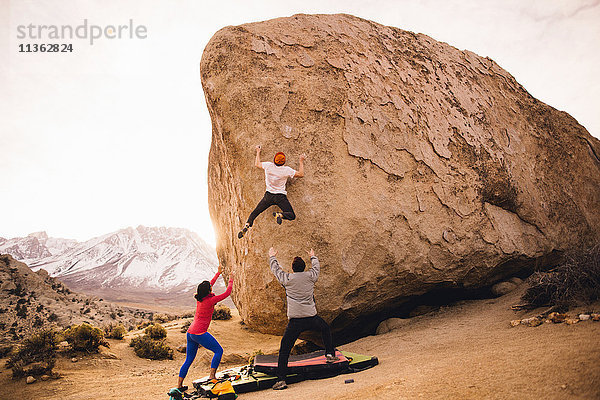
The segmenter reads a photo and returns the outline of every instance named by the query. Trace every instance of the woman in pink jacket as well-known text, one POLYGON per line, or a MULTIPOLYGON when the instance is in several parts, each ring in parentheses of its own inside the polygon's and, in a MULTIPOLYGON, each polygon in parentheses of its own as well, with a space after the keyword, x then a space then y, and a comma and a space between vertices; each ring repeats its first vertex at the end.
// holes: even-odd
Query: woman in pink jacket
POLYGON ((211 362, 210 379, 216 379, 215 375, 223 353, 223 349, 216 339, 207 331, 211 321, 215 305, 230 295, 233 283, 233 272, 231 272, 229 282, 226 291, 219 295, 212 294, 212 287, 221 273, 220 268, 211 281, 204 281, 198 285, 197 293, 194 297, 197 299, 195 316, 193 321, 187 331, 187 340, 186 359, 179 372, 178 387, 184 390, 183 381, 196 355, 199 345, 215 353, 211 362))

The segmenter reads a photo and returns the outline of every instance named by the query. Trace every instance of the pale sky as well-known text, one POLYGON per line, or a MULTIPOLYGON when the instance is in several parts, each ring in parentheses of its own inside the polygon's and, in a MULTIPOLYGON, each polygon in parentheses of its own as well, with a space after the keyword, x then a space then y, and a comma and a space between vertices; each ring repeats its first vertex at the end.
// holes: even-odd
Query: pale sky
POLYGON ((538 99, 573 116, 593 135, 600 138, 600 0, 498 0, 312 1, 172 1, 112 0, 108 1, 24 0, 0 0, 0 237, 10 238, 44 230, 51 236, 85 240, 132 225, 183 227, 196 232, 213 246, 215 240, 207 203, 207 161, 212 129, 199 78, 199 63, 204 47, 214 33, 222 27, 302 13, 346 13, 422 34, 493 59, 538 99), (147 27, 147 38, 99 39, 91 46, 88 39, 48 39, 46 43, 72 43, 73 53, 19 53, 19 45, 45 42, 35 39, 18 39, 19 25, 82 25, 84 20, 99 26, 133 24, 147 27))

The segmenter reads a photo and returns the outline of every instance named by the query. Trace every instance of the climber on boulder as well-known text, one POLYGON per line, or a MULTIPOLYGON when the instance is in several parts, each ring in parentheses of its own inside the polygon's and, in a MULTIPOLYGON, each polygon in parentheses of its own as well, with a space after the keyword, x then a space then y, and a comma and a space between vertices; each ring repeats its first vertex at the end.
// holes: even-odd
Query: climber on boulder
POLYGON ((276 205, 280 208, 281 212, 274 212, 273 215, 279 225, 284 220, 294 220, 296 216, 290 203, 287 198, 286 185, 288 178, 300 178, 304 176, 304 166, 305 154, 300 155, 299 160, 299 170, 297 171, 290 167, 284 166, 286 159, 285 154, 281 152, 276 153, 272 162, 261 162, 260 154, 261 150, 260 144, 256 149, 255 167, 265 170, 266 193, 256 207, 251 213, 246 223, 242 229, 238 234, 238 238, 242 238, 249 228, 252 227, 254 221, 257 216, 271 206, 276 205))

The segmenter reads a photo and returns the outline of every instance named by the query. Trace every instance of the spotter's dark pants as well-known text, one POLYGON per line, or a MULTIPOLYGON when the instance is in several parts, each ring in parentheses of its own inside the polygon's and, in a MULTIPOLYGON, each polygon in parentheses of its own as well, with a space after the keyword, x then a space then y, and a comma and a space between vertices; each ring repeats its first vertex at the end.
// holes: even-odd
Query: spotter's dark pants
POLYGON ((279 352, 278 360, 277 375, 279 380, 284 380, 287 374, 287 364, 291 350, 295 342, 301 333, 309 330, 321 332, 323 340, 325 346, 326 354, 335 354, 333 344, 332 337, 329 325, 319 316, 315 315, 316 316, 301 318, 291 318, 289 321, 282 339, 279 352))
POLYGON ((257 216, 268 208, 273 205, 277 205, 282 211, 283 219, 290 220, 294 220, 296 217, 292 207, 285 194, 274 194, 267 191, 261 200, 256 207, 252 212, 248 218, 247 222, 251 227, 254 221, 257 216))

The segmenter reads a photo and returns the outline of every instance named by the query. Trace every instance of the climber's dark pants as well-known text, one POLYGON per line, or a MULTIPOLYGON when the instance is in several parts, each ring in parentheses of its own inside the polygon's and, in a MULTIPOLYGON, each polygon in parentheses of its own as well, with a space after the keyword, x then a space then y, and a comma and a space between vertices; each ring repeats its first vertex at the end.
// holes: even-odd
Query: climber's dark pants
POLYGON ((330 327, 320 316, 316 315, 311 317, 297 318, 290 318, 281 342, 278 359, 277 375, 280 380, 284 380, 287 374, 287 365, 292 347, 301 333, 308 330, 321 332, 323 341, 325 346, 326 354, 335 354, 330 327))
POLYGON ((274 194, 267 191, 264 196, 250 215, 247 222, 251 227, 254 221, 257 216, 268 208, 273 205, 277 205, 282 211, 283 219, 290 220, 294 220, 296 217, 292 207, 285 194, 274 194))

